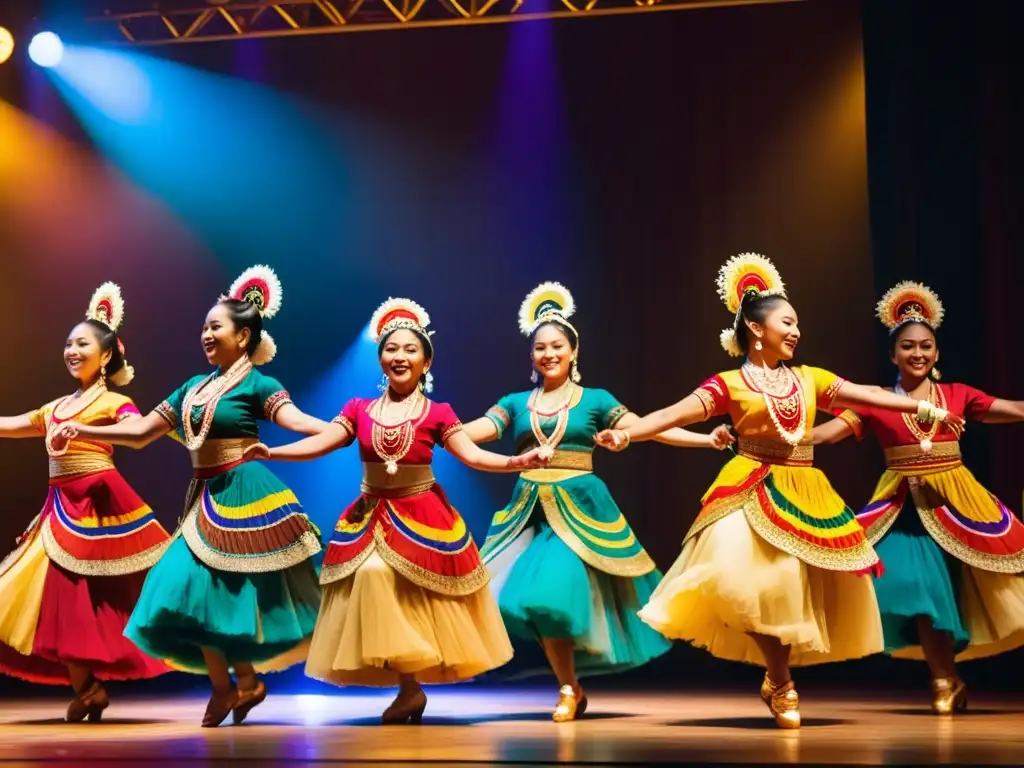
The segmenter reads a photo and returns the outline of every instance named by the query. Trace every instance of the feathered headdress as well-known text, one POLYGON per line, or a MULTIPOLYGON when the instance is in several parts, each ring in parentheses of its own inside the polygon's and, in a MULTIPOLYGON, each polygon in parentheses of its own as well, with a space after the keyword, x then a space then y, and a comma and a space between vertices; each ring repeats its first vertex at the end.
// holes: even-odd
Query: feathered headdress
POLYGON ((523 334, 529 336, 543 323, 550 320, 556 320, 572 328, 567 319, 575 313, 575 302, 568 289, 559 283, 555 282, 544 282, 531 291, 522 302, 519 313, 519 327, 523 334))
MULTIPOLYGON (((434 331, 428 330, 430 318, 426 310, 414 301, 404 298, 390 298, 379 306, 372 316, 370 324, 370 332, 374 343, 380 344, 382 340, 395 331, 402 329, 414 331, 421 335, 428 347, 430 358, 434 355, 431 337, 434 331)), ((433 375, 428 371, 423 386, 425 392, 433 391, 433 375)))
MULTIPOLYGON (((120 287, 115 283, 108 281, 101 285, 94 293, 89 302, 86 318, 104 324, 116 334, 122 326, 124 319, 124 303, 120 287)), ((126 386, 134 379, 134 370, 125 359, 121 368, 110 377, 110 382, 116 386, 126 386)), ((125 358, 125 347, 119 335, 116 342, 120 354, 125 358)))
MULTIPOLYGON (((275 272, 269 266, 257 265, 245 270, 232 284, 228 293, 229 298, 250 303, 255 306, 264 320, 272 318, 280 311, 283 295, 281 283, 275 272)), ((261 333, 257 348, 251 358, 253 364, 258 366, 271 362, 276 355, 277 348, 272 336, 264 329, 261 333)))
POLYGON ((743 253, 732 257, 720 268, 716 282, 719 295, 729 311, 734 314, 734 327, 721 331, 720 340, 723 348, 732 356, 738 357, 743 355, 736 335, 742 331, 740 327, 742 302, 746 294, 786 296, 785 287, 777 270, 769 259, 756 253, 743 253))
POLYGON ((937 294, 928 287, 920 283, 905 281, 898 284, 884 294, 876 308, 878 318, 891 332, 895 331, 907 322, 920 322, 935 330, 941 325, 944 315, 944 307, 937 294))
POLYGON ((576 347, 572 362, 571 377, 576 383, 581 380, 578 363, 580 341, 578 331, 567 319, 575 313, 575 303, 572 295, 568 289, 560 283, 548 281, 539 285, 530 292, 522 302, 519 312, 519 326, 522 333, 527 336, 532 336, 539 326, 547 322, 557 322, 572 330, 576 337, 576 347))

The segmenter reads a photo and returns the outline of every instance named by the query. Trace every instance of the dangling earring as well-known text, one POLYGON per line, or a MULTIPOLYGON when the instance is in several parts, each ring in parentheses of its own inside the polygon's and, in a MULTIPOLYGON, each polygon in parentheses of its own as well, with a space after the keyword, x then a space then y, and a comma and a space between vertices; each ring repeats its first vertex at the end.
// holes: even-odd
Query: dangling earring
POLYGON ((389 386, 389 382, 388 378, 386 374, 382 374, 381 382, 377 386, 378 390, 383 393, 387 391, 389 386))
POLYGON ((531 373, 530 379, 533 384, 537 384, 538 382, 538 374, 535 368, 534 368, 531 373))
POLYGON ((575 359, 571 361, 570 368, 570 378, 576 385, 580 382, 582 378, 578 365, 577 361, 575 359))
POLYGON ((104 385, 106 384, 107 374, 106 367, 102 365, 100 375, 101 373, 101 381, 104 385))
POLYGON ((760 340, 757 340, 754 345, 754 349, 759 352, 763 349, 762 344, 760 340))
POLYGON ((428 370, 425 374, 423 379, 420 383, 420 388, 423 393, 429 394, 434 390, 433 381, 433 376, 428 370))

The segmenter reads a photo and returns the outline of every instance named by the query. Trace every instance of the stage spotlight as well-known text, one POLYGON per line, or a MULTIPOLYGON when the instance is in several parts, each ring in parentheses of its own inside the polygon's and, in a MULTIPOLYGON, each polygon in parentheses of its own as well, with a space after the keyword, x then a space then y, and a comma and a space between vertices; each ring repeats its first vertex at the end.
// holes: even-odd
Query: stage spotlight
POLYGON ((6 62, 12 55, 15 45, 13 36, 10 31, 0 25, 0 64, 6 62))
POLYGON ((57 66, 63 58, 64 46, 59 36, 52 32, 42 32, 35 35, 30 42, 28 48, 28 54, 32 61, 39 66, 48 68, 57 66))

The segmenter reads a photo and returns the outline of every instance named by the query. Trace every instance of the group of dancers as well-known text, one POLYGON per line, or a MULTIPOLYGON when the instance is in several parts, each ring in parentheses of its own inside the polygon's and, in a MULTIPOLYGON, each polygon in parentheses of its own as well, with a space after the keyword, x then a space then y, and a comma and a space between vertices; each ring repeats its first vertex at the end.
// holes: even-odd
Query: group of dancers
POLYGON ((717 288, 734 321, 720 338, 727 353, 745 359, 740 368, 713 375, 680 402, 641 418, 604 390, 582 386, 572 295, 558 283, 543 283, 524 299, 518 321, 533 350, 532 389, 504 396, 482 417, 463 424, 449 405, 430 400, 434 351, 429 314, 412 300, 388 299, 371 319, 384 379, 380 398, 349 400, 329 424, 300 411, 281 383, 256 369, 274 358, 275 344, 263 326, 281 307, 281 283, 269 267, 248 269, 208 312, 201 341, 212 372, 192 377, 146 416, 118 391, 134 377, 119 335, 125 306, 116 284, 103 284, 65 343, 64 360, 80 389, 24 415, 0 418, 0 437, 45 439, 51 480, 45 504, 0 567, 0 671, 26 680, 73 686, 68 722, 99 721, 110 702, 102 681, 150 678, 174 669, 209 674, 213 690, 201 724, 240 723, 268 694, 261 674, 305 662, 307 675, 338 685, 399 687, 382 723, 419 723, 428 701, 421 684, 461 682, 502 666, 513 657, 512 637, 541 644, 559 687, 554 721, 579 719, 589 705, 579 678, 637 667, 665 653, 678 638, 720 657, 765 666, 760 696, 781 728, 800 727, 800 702, 789 667, 864 657, 879 652, 926 659, 931 672, 934 712, 950 715, 968 703, 955 663, 1024 646, 1024 525, 962 465, 958 442, 967 421, 1024 421, 1024 403, 1000 400, 964 385, 939 383, 936 331, 944 317, 941 302, 926 286, 901 282, 877 305, 898 373, 893 389, 854 384, 818 367, 788 366, 800 337, 798 317, 770 260, 743 253, 721 267, 717 288), (616 452, 650 439, 677 446, 732 450, 666 576, 660 574, 591 464, 595 444, 616 452), (361 488, 328 537, 321 568, 313 560, 325 545, 295 496, 262 462, 311 460, 354 443, 364 464, 361 488), (194 471, 178 530, 170 535, 113 466, 113 445, 143 447, 166 434, 189 449, 194 471), (472 469, 519 474, 509 505, 495 514, 481 550, 434 478, 430 462, 439 445, 472 469), (854 514, 813 464, 814 446, 870 432, 883 444, 887 467, 869 504, 854 514), (258 440, 261 419, 307 436, 286 446, 268 447, 258 440), (479 448, 511 430, 517 450, 510 457, 479 448), (703 435, 681 427, 723 415, 732 422, 703 435), (815 427, 818 411, 836 416, 815 427))

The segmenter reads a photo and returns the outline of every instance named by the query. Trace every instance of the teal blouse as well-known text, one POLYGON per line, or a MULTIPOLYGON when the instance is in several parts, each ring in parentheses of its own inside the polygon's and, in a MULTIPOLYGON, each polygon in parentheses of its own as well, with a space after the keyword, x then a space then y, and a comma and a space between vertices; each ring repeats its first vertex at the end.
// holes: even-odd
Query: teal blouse
MULTIPOLYGON (((612 575, 630 577, 642 576, 655 570, 655 565, 638 541, 603 481, 591 472, 588 455, 583 461, 569 461, 560 469, 557 459, 550 468, 521 473, 509 505, 494 515, 482 552, 485 562, 493 560, 526 529, 535 507, 539 505, 547 522, 563 542, 588 565, 612 575)), ((577 388, 570 406, 566 430, 556 450, 570 454, 591 454, 595 448, 594 437, 599 431, 613 427, 629 410, 605 389, 577 388)), ((521 392, 504 396, 487 414, 502 436, 511 426, 518 453, 536 446, 528 405, 531 392, 521 392)), ((540 419, 539 427, 548 438, 557 425, 557 417, 540 419)))
MULTIPOLYGON (((273 421, 276 412, 284 405, 291 402, 290 396, 281 383, 274 378, 263 374, 254 368, 249 373, 245 379, 220 398, 213 419, 208 439, 259 437, 259 420, 273 421)), ((175 391, 156 409, 174 428, 174 438, 184 440, 181 411, 187 393, 210 374, 201 374, 191 378, 175 391)), ((203 411, 202 407, 192 407, 192 428, 198 429, 203 411)))

